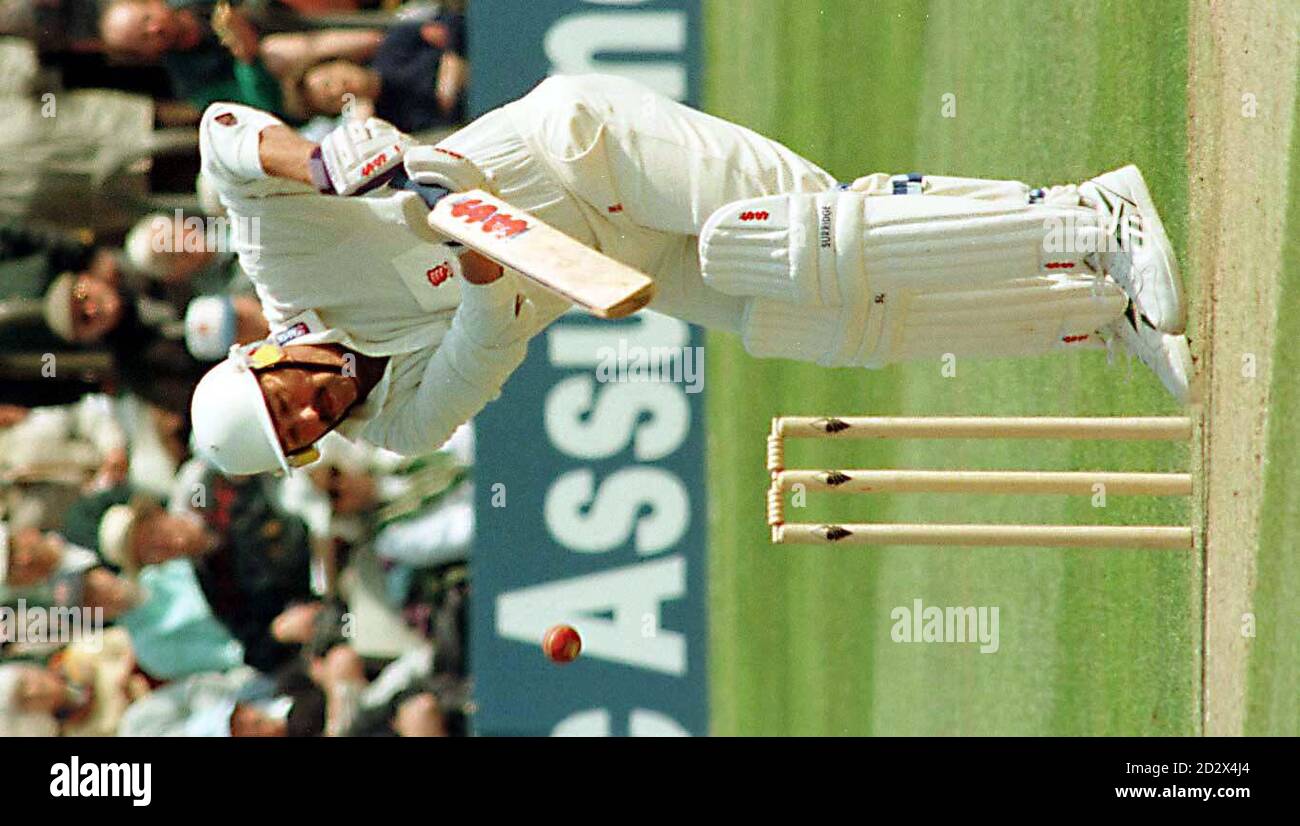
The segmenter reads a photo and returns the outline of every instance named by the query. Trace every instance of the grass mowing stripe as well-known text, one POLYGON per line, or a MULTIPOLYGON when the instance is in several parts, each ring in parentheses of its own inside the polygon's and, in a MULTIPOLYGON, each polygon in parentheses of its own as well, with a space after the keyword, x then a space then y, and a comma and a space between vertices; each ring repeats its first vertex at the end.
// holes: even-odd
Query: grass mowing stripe
MULTIPOLYGON (((1082 551, 1066 555, 1062 591, 1059 648, 1062 653, 1055 732, 1078 734, 1192 734, 1198 730, 1195 674, 1198 668, 1200 609, 1189 584, 1198 569, 1191 554, 1123 552, 1102 557, 1082 551)), ((1100 48, 1090 79, 1096 90, 1088 110, 1088 149, 1084 162, 1094 171, 1133 161, 1142 168, 1175 248, 1185 254, 1187 188, 1185 163, 1186 4, 1163 2, 1158 10, 1112 1, 1097 7, 1097 16, 1085 29, 1100 48), (1155 12, 1162 24, 1154 29, 1144 23, 1155 12)), ((1113 368, 1108 376, 1089 382, 1088 398, 1076 398, 1073 408, 1096 413, 1181 412, 1161 393, 1142 393, 1117 379, 1113 368)), ((1132 515, 1131 521, 1181 524, 1191 517, 1182 501, 1150 499, 1132 515)), ((1170 451, 1167 445, 1155 450, 1131 450, 1133 459, 1158 469, 1187 466, 1190 458, 1185 450, 1170 451)), ((1075 458, 1076 467, 1094 466, 1090 446, 1082 446, 1075 458)), ((1072 516, 1077 520, 1090 519, 1088 503, 1079 502, 1072 516)), ((1196 273, 1184 272, 1188 293, 1195 294, 1196 273)))
MULTIPOLYGON (((1258 634, 1250 646, 1245 734, 1300 736, 1300 602, 1300 558, 1295 551, 1300 545, 1300 420, 1294 413, 1300 409, 1300 353, 1294 345, 1300 335, 1300 315, 1284 311, 1278 314, 1274 353, 1266 476, 1255 588, 1252 601, 1258 634)), ((1283 274, 1280 295, 1300 296, 1300 97, 1297 97, 1292 125, 1283 274)))
MULTIPOLYGON (((809 365, 751 359, 732 336, 709 336, 710 495, 714 514, 711 533, 712 629, 711 636, 713 727, 718 734, 787 733, 822 734, 866 733, 872 685, 865 667, 874 638, 864 630, 859 612, 871 604, 876 561, 872 554, 842 554, 829 549, 771 548, 763 522, 763 440, 770 416, 792 412, 855 409, 895 397, 889 382, 851 370, 828 371, 809 365)), ((919 47, 923 10, 896 3, 879 5, 864 14, 854 2, 822 3, 826 18, 788 4, 737 2, 708 3, 709 78, 706 105, 712 111, 782 140, 846 180, 879 168, 907 168, 912 160, 910 143, 898 141, 895 129, 915 122, 910 95, 900 100, 923 57, 919 47), (773 65, 781 69, 781 85, 768 85, 773 65), (902 13, 906 25, 885 25, 902 13), (892 94, 877 92, 882 83, 892 94)), ((809 447, 817 461, 834 463, 825 445, 809 447)))

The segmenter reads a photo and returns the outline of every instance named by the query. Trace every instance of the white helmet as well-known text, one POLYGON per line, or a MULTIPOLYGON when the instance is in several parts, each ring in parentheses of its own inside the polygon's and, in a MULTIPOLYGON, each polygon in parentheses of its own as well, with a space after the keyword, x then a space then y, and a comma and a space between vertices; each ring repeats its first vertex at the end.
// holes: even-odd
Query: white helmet
POLYGON ((233 345, 227 358, 208 372, 197 385, 191 403, 192 432, 197 451, 227 475, 248 475, 272 471, 288 471, 316 460, 320 454, 312 447, 287 457, 280 441, 255 372, 285 361, 284 351, 272 342, 265 341, 246 345, 233 345))

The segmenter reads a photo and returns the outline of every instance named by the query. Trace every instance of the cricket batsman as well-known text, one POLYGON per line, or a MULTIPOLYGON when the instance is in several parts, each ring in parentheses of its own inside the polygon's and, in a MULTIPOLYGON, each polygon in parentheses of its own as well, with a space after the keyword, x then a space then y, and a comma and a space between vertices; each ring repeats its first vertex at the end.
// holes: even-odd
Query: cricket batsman
POLYGON ((1149 366, 1175 398, 1187 400, 1191 366, 1177 263, 1141 174, 1131 165, 1079 184, 1033 189, 1019 182, 879 173, 843 185, 813 163, 748 129, 688 108, 624 78, 592 75, 549 78, 518 100, 489 113, 434 146, 416 144, 381 120, 346 121, 316 145, 302 138, 269 113, 223 102, 209 107, 201 123, 202 168, 232 216, 251 219, 261 230, 237 232, 233 243, 262 303, 272 334, 266 341, 236 348, 199 383, 192 401, 193 434, 200 453, 230 475, 285 470, 314 461, 316 441, 332 430, 411 456, 431 452, 491 400, 524 358, 528 340, 571 306, 567 301, 428 228, 428 205, 408 184, 485 190, 607 256, 648 274, 656 283, 652 309, 709 328, 738 334, 751 355, 872 368, 915 358, 1024 356, 1117 344, 1149 366))

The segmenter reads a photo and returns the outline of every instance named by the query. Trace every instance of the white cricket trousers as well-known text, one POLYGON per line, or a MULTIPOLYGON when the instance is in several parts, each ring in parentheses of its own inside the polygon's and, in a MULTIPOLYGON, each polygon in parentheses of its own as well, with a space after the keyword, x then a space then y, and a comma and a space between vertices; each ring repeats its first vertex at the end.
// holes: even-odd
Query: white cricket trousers
POLYGON ((826 190, 836 183, 828 173, 783 146, 742 127, 678 104, 636 83, 614 76, 553 76, 524 97, 483 116, 439 144, 472 159, 489 176, 500 197, 612 257, 644 271, 656 281, 657 293, 651 309, 712 329, 739 332, 746 300, 709 289, 701 279, 697 251, 699 230, 715 210, 735 200, 781 193, 826 190))
MULTIPOLYGON (((741 333, 755 355, 818 360, 806 344, 820 336, 766 337, 760 348, 746 330, 746 310, 752 299, 711 289, 701 277, 697 236, 713 211, 740 199, 833 189, 837 183, 830 174, 786 147, 745 128, 676 103, 632 81, 611 76, 585 75, 551 77, 520 99, 482 117, 439 144, 472 159, 489 177, 501 198, 535 214, 562 231, 655 278, 658 290, 651 309, 709 328, 741 333)), ((1078 331, 1091 332, 1121 314, 1125 299, 1113 283, 1105 286, 1106 298, 1098 304, 1098 278, 1008 271, 973 279, 956 276, 952 285, 930 283, 905 299, 909 309, 888 334, 893 343, 885 363, 956 351, 960 355, 1023 355, 1049 351, 1078 331), (1043 316, 1029 324, 1015 305, 1023 299, 1028 316, 1043 316)), ((970 199, 978 213, 982 201, 1028 204, 1028 187, 1017 182, 935 177, 936 193, 970 199)), ((533 292, 543 324, 568 307, 561 299, 533 292)), ((860 178, 852 187, 872 194, 887 191, 888 175, 860 178)), ((800 316, 799 307, 781 314, 800 316)))

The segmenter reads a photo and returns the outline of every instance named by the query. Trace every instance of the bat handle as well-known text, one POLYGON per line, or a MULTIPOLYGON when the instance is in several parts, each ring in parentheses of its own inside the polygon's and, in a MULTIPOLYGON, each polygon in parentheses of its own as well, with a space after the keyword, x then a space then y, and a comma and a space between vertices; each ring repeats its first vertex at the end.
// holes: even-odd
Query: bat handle
POLYGON ((448 189, 438 186, 421 184, 409 178, 400 168, 396 175, 389 181, 389 185, 395 188, 415 192, 423 200, 431 210, 437 202, 451 193, 448 189))

